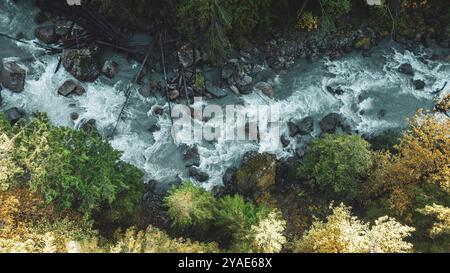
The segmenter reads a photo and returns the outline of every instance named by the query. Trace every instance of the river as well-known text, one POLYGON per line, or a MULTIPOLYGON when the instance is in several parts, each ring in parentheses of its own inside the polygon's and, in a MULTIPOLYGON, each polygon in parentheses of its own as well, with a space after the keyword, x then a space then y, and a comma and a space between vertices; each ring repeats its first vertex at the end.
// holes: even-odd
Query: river
MULTIPOLYGON (((327 114, 333 112, 340 113, 353 128, 362 134, 376 134, 390 128, 401 128, 405 126, 405 119, 412 116, 418 108, 431 109, 433 102, 432 92, 442 87, 450 78, 450 63, 428 60, 424 63, 422 57, 429 52, 450 54, 448 50, 432 47, 422 53, 413 53, 389 41, 385 41, 372 50, 372 57, 363 57, 360 52, 353 52, 337 60, 321 59, 313 63, 300 60, 285 74, 272 76, 275 94, 272 100, 255 93, 238 98, 230 92, 225 99, 209 100, 204 103, 222 105, 240 103, 250 108, 259 105, 277 105, 282 109, 280 118, 281 132, 285 134, 288 129, 286 123, 292 118, 313 117, 316 123, 314 135, 319 133, 318 122, 327 114), (415 90, 410 77, 399 73, 397 69, 401 63, 411 63, 415 72, 414 79, 423 80, 426 84, 425 90, 415 90), (327 91, 327 86, 340 87, 345 93, 340 96, 334 96, 327 91)), ((3 103, 0 109, 4 110, 13 107, 21 107, 28 113, 38 111, 47 113, 54 124, 78 128, 81 122, 95 118, 98 129, 103 136, 109 136, 125 99, 124 90, 139 68, 139 64, 127 61, 125 57, 117 53, 109 52, 103 58, 112 59, 120 64, 120 74, 113 80, 101 77, 93 83, 83 83, 87 93, 79 97, 61 97, 56 91, 71 75, 62 68, 54 74, 58 61, 58 56, 49 56, 36 46, 23 44, 0 38, 0 57, 14 60, 28 68, 24 93, 13 93, 7 90, 2 91, 3 103), (81 116, 76 123, 70 119, 70 112, 77 112, 81 116)), ((128 106, 114 136, 108 139, 113 147, 123 152, 123 159, 146 172, 146 180, 155 179, 163 184, 177 176, 188 179, 180 151, 172 139, 170 119, 167 115, 157 116, 152 115, 152 107, 159 105, 167 110, 168 106, 163 97, 142 98, 137 92, 133 92, 128 106), (162 130, 151 134, 147 128, 156 122, 162 130)), ((238 164, 245 152, 252 151, 264 151, 267 147, 254 142, 241 142, 219 139, 215 142, 198 142, 201 163, 200 168, 211 176, 204 187, 209 188, 222 183, 222 175, 228 167, 238 164)), ((33 41, 35 24, 32 20, 37 11, 29 1, 20 1, 0 0, 0 31, 14 36, 22 31, 29 41, 33 41)), ((279 147, 275 152, 278 158, 290 157, 295 153, 295 144, 300 140, 291 138, 291 144, 287 147, 279 147)), ((450 92, 448 87, 443 93, 450 92)))

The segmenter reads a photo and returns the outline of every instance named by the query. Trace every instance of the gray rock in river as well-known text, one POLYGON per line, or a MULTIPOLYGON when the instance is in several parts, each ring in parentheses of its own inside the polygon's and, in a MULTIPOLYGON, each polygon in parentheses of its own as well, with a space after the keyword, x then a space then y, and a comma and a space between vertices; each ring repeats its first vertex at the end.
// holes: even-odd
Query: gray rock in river
POLYGON ((287 136, 283 134, 282 136, 281 134, 280 141, 283 147, 284 148, 288 147, 290 144, 290 140, 286 137, 287 136))
POLYGON ((334 88, 330 86, 325 87, 330 94, 340 96, 344 94, 344 92, 341 87, 334 88))
POLYGON ((48 44, 52 44, 57 42, 58 40, 58 36, 55 29, 51 26, 45 26, 43 27, 39 27, 35 29, 35 35, 38 40, 43 43, 48 44))
POLYGON ((292 120, 288 122, 289 132, 290 132, 290 136, 293 137, 299 134, 302 135, 306 135, 314 131, 314 121, 312 117, 307 117, 300 120, 292 120))
POLYGON ((423 90, 425 87, 425 82, 422 80, 415 80, 414 79, 413 84, 416 90, 423 90))
POLYGON ((192 166, 190 167, 189 168, 189 176, 196 179, 197 181, 201 182, 205 182, 209 179, 209 175, 205 172, 201 171, 199 168, 192 166))
POLYGON ((401 67, 398 68, 398 72, 399 72, 406 75, 413 76, 414 76, 414 71, 412 65, 408 63, 405 63, 399 66, 401 67))
POLYGON ((248 76, 249 75, 245 75, 237 82, 237 86, 240 92, 240 93, 245 94, 249 94, 252 92, 251 85, 253 80, 252 77, 248 76))
POLYGON ((17 122, 25 116, 25 111, 16 107, 14 107, 9 109, 4 112, 7 119, 11 124, 15 124, 17 122))
POLYGON ((102 69, 102 73, 107 77, 111 79, 115 77, 118 74, 119 70, 119 64, 114 61, 110 60, 106 61, 105 62, 102 69))
POLYGON ((25 83, 26 71, 21 66, 14 62, 1 60, 0 63, 0 82, 3 86, 3 87, 17 93, 23 92, 25 83))
POLYGON ((255 84, 254 88, 261 91, 263 94, 271 98, 273 97, 274 93, 272 85, 266 82, 257 82, 259 83, 255 84))
POLYGON ((327 115, 320 121, 320 128, 323 133, 331 133, 329 134, 335 133, 338 127, 341 124, 342 120, 340 115, 336 113, 331 113, 327 115))
POLYGON ((94 45, 94 47, 79 49, 65 49, 62 54, 62 63, 65 69, 77 79, 83 82, 92 82, 96 80, 100 74, 99 59, 99 55, 100 51, 98 47, 94 45))
POLYGON ((197 146, 192 146, 192 147, 185 144, 182 144, 180 147, 183 157, 184 162, 186 167, 197 166, 197 168, 200 164, 200 157, 197 146))
POLYGON ((213 97, 218 98, 222 98, 227 96, 227 92, 222 88, 214 86, 211 82, 207 81, 205 85, 205 91, 213 96, 213 97))
POLYGON ((75 95, 81 96, 85 93, 85 89, 82 87, 80 83, 73 80, 66 80, 63 85, 58 89, 58 93, 63 96, 68 96, 72 94, 77 94, 75 95))

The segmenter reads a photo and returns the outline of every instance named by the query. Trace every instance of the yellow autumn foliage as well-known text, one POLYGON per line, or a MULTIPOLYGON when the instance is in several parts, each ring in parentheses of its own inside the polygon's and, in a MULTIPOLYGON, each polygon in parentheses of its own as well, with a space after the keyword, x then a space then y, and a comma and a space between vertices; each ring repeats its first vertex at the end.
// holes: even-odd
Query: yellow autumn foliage
POLYGON ((409 124, 409 128, 403 135, 399 144, 395 146, 397 153, 393 154, 386 152, 378 153, 375 158, 375 167, 368 182, 365 186, 364 191, 367 196, 377 198, 382 195, 387 195, 388 202, 390 206, 397 214, 405 216, 409 219, 414 208, 414 201, 417 196, 417 189, 429 185, 433 185, 446 194, 450 193, 450 119, 440 119, 435 115, 419 112, 409 124))
POLYGON ((11 181, 16 174, 20 172, 20 168, 18 168, 12 159, 12 154, 14 147, 14 143, 13 139, 9 138, 7 135, 0 131, 0 191, 4 191, 11 187, 11 181))
POLYGON ((286 238, 284 234, 286 227, 286 221, 282 217, 281 213, 276 210, 274 210, 268 214, 268 216, 260 220, 258 224, 251 227, 250 238, 252 241, 253 248, 256 252, 261 253, 277 253, 281 251, 283 246, 287 242, 286 238))
POLYGON ((77 245, 86 245, 83 243, 88 241, 95 242, 95 232, 91 230, 89 225, 84 224, 83 220, 67 212, 60 214, 54 210, 52 206, 44 207, 41 199, 36 195, 24 189, 15 189, 6 191, 0 192, 0 225, 0 253, 61 253, 70 252, 68 247, 72 243, 78 241, 77 245))
POLYGON ((429 205, 422 209, 418 210, 420 212, 425 215, 434 216, 437 220, 437 221, 433 226, 430 231, 430 237, 433 238, 440 235, 450 235, 450 208, 435 204, 431 204, 433 205, 429 205))
POLYGON ((372 226, 363 222, 351 214, 351 208, 341 205, 333 208, 332 214, 328 216, 326 222, 316 220, 313 224, 310 230, 306 231, 302 238, 294 243, 294 251, 304 253, 389 253, 412 252, 413 245, 403 240, 416 229, 398 223, 395 219, 385 216, 377 219, 372 226))
POLYGON ((137 231, 136 228, 131 228, 125 231, 125 233, 118 235, 118 240, 110 249, 110 253, 219 253, 219 248, 216 243, 204 243, 194 242, 187 239, 178 238, 174 239, 170 238, 167 234, 152 226, 150 226, 144 231, 137 231))

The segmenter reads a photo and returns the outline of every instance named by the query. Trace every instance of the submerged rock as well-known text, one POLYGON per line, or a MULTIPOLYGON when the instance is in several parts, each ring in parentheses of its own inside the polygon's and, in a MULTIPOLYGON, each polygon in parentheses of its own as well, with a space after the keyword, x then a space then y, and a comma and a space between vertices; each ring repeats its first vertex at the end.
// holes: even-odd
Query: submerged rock
POLYGON ((71 74, 78 80, 84 82, 92 82, 96 80, 100 74, 99 61, 99 48, 96 46, 88 48, 80 49, 65 49, 62 54, 62 63, 65 69, 71 74))
POLYGON ((4 112, 7 119, 11 124, 15 124, 17 122, 21 119, 25 117, 25 111, 16 107, 14 107, 9 109, 4 112))
POLYGON ((81 96, 85 93, 85 89, 81 86, 81 84, 73 80, 68 80, 58 89, 58 93, 63 96, 68 96, 72 94, 77 94, 75 95, 81 96))
POLYGON ((385 109, 380 109, 377 114, 378 119, 382 119, 386 116, 386 112, 387 113, 385 109))
POLYGON ((0 81, 3 86, 4 87, 14 92, 19 93, 23 91, 25 83, 26 71, 21 66, 14 62, 7 61, 1 60, 0 63, 0 81))
POLYGON ((340 126, 342 120, 340 115, 336 113, 331 113, 326 116, 320 121, 320 128, 323 133, 331 133, 329 134, 335 133, 338 127, 339 126, 340 126))

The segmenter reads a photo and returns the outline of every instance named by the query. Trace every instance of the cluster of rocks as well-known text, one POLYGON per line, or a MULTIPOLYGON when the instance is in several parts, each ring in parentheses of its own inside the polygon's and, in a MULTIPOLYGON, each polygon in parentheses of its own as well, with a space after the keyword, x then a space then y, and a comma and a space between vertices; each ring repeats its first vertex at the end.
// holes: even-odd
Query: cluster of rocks
POLYGON ((205 182, 209 179, 209 175, 205 172, 200 169, 199 168, 201 162, 200 161, 200 155, 197 146, 193 146, 185 145, 185 144, 180 146, 180 148, 186 168, 188 169, 188 173, 191 178, 193 178, 199 182, 205 182))
MULTIPOLYGON (((402 63, 398 68, 398 72, 404 74, 408 76, 414 77, 415 74, 412 65, 408 63, 402 63)), ((412 82, 416 90, 422 90, 424 89, 426 84, 425 83, 423 80, 417 79, 413 79, 412 82)))
MULTIPOLYGON (((24 67, 13 61, 9 61, 2 59, 0 61, 0 107, 2 103, 2 98, 1 94, 2 90, 2 86, 8 89, 13 92, 19 93, 24 90, 26 74, 26 70, 24 67)), ((15 124, 17 122, 21 119, 25 117, 25 111, 20 108, 14 107, 4 111, 5 117, 11 124, 15 124)))
POLYGON ((376 44, 380 39, 379 35, 367 26, 358 30, 352 32, 344 33, 327 34, 318 32, 306 33, 301 33, 284 38, 281 34, 277 37, 266 42, 262 48, 262 51, 265 55, 270 67, 278 71, 286 71, 294 62, 297 58, 306 58, 311 61, 316 61, 319 57, 326 56, 332 58, 336 58, 352 51, 352 49, 358 49, 363 50, 363 53, 368 56, 371 46, 376 44))

